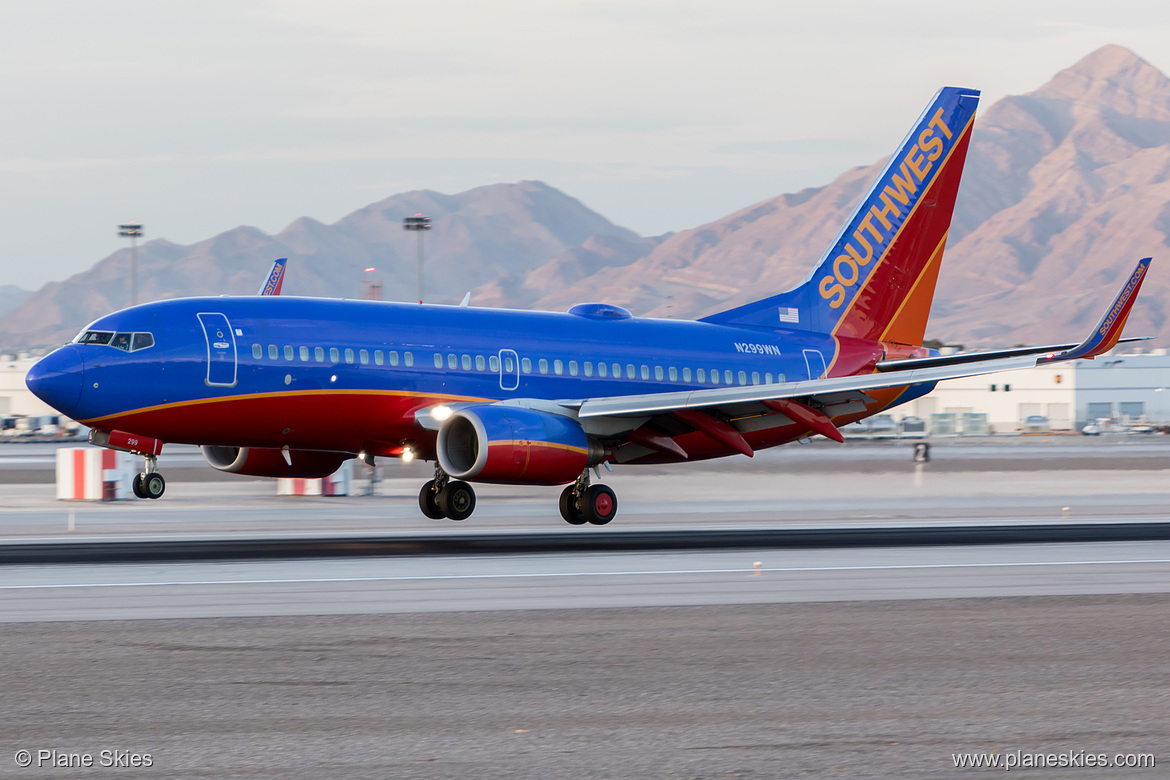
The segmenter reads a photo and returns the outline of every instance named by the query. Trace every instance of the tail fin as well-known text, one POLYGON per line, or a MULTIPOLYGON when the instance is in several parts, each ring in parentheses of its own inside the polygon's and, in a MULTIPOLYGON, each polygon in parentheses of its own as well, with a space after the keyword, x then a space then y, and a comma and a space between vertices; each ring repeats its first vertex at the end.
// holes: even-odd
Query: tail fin
POLYGON ((818 265, 800 286, 787 292, 706 317, 705 322, 773 328, 793 328, 917 346, 921 345, 963 168, 979 94, 977 90, 949 87, 941 88, 864 197, 818 265))
POLYGON ((269 276, 257 294, 261 296, 270 295, 280 295, 287 258, 280 258, 275 261, 271 270, 269 276))

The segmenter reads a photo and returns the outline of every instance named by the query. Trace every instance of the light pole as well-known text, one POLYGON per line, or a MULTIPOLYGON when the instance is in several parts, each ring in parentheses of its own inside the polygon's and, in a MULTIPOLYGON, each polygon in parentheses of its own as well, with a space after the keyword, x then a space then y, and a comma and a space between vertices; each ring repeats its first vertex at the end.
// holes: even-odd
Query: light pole
POLYGON ((141 224, 137 223, 120 224, 118 236, 130 238, 131 244, 131 305, 137 305, 137 250, 136 252, 137 239, 143 235, 143 229, 141 224))
POLYGON ((431 229, 431 221, 429 217, 423 216, 420 212, 413 216, 405 218, 403 226, 405 230, 418 232, 417 278, 419 303, 423 303, 424 295, 424 267, 423 244, 423 232, 431 229))

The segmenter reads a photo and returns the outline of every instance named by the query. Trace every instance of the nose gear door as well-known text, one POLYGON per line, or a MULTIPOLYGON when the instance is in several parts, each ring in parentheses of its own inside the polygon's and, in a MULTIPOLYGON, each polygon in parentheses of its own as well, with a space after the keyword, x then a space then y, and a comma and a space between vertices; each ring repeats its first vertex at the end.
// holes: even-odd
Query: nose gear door
POLYGON ((226 316, 221 313, 199 313, 197 315, 206 337, 208 356, 207 376, 204 383, 209 386, 222 387, 234 387, 237 382, 237 353, 234 333, 226 316))

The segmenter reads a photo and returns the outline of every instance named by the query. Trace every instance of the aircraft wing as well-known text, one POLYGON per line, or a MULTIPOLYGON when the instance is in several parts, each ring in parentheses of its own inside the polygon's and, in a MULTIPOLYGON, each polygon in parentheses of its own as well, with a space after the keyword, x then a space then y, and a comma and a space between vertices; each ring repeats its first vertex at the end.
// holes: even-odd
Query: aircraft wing
MULTIPOLYGON (((561 405, 575 410, 580 418, 624 416, 634 417, 691 410, 718 408, 732 415, 749 411, 744 405, 759 404, 771 409, 790 405, 769 403, 780 401, 800 399, 799 406, 804 407, 809 400, 817 407, 831 407, 849 399, 862 401, 865 391, 920 384, 1027 368, 1052 362, 1092 358, 1109 350, 1120 341, 1120 335, 1150 263, 1150 258, 1143 258, 1137 266, 1096 327, 1085 341, 1076 346, 1060 345, 1056 349, 1028 348, 973 356, 962 355, 880 362, 875 373, 765 385, 729 387, 561 401, 561 405)), ((809 408, 822 422, 828 422, 824 412, 809 408)), ((829 414, 849 413, 829 409, 829 414)))

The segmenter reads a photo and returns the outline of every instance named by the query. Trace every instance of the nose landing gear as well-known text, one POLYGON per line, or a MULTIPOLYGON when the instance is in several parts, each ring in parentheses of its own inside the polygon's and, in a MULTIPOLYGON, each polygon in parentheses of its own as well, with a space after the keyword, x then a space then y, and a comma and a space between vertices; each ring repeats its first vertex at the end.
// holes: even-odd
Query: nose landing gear
POLYGON ((137 498, 150 499, 158 499, 165 493, 165 480, 161 474, 157 472, 157 456, 147 454, 145 471, 134 476, 132 483, 132 489, 137 498))

